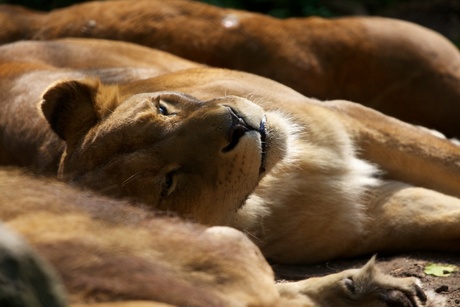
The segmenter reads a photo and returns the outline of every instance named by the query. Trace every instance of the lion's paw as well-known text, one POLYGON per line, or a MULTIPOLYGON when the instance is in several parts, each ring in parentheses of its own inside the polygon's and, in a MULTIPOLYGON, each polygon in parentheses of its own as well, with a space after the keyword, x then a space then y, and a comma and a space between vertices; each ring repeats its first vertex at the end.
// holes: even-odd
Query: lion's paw
POLYGON ((282 297, 291 302, 301 303, 300 305, 317 307, 328 306, 346 307, 351 306, 372 307, 445 307, 445 300, 440 296, 431 291, 426 293, 422 290, 420 281, 415 278, 396 278, 381 272, 375 265, 375 256, 366 265, 359 269, 348 270, 318 278, 312 278, 302 281, 290 283, 282 283, 278 284, 278 288, 282 297))

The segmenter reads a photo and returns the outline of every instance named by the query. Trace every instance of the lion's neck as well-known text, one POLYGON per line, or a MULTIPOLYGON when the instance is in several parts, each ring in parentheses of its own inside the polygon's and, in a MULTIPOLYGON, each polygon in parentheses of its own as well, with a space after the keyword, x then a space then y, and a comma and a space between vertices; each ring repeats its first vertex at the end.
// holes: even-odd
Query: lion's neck
MULTIPOLYGON (((340 233, 347 233, 348 240, 354 240, 354 235, 361 232, 366 219, 365 208, 361 205, 369 187, 379 183, 375 177, 376 169, 370 164, 356 157, 351 142, 347 139, 338 140, 342 145, 332 148, 312 144, 310 136, 316 131, 308 131, 308 133, 302 132, 290 136, 288 140, 288 151, 284 159, 275 166, 261 181, 258 187, 237 213, 231 225, 245 232, 254 242, 260 246, 266 255, 275 258, 280 254, 290 254, 279 250, 292 245, 292 259, 283 259, 294 262, 297 256, 308 260, 309 251, 320 251, 327 254, 326 247, 318 245, 318 237, 324 236, 329 245, 334 235, 341 240, 335 244, 351 244, 340 233), (279 244, 289 240, 291 244, 279 244)), ((344 134, 337 134, 332 137, 345 138, 344 134)))

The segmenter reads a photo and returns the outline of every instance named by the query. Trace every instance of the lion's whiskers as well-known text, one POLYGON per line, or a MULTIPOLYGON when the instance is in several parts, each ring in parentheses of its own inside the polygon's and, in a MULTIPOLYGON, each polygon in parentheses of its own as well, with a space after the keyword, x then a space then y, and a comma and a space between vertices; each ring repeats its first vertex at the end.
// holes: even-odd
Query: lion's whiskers
POLYGON ((130 183, 130 182, 134 180, 145 173, 147 172, 143 171, 141 172, 139 172, 132 175, 121 183, 120 187, 123 187, 130 183))

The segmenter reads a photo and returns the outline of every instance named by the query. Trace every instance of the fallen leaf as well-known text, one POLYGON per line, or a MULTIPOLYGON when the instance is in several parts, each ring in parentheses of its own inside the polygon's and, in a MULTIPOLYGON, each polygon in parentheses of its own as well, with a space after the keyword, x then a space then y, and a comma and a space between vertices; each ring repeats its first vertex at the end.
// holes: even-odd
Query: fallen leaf
POLYGON ((427 265, 426 265, 424 270, 425 274, 430 275, 441 277, 445 277, 458 270, 458 269, 459 268, 454 265, 444 264, 435 263, 431 263, 427 265))

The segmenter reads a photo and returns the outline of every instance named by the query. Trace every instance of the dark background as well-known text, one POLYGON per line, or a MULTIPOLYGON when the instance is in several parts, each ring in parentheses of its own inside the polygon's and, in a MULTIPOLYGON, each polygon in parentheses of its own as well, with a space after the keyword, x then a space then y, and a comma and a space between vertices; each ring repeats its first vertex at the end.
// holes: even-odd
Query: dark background
MULTIPOLYGON (((201 0, 204 2, 224 7, 230 7, 268 14, 281 18, 305 16, 316 16, 331 17, 355 15, 376 15, 397 18, 412 21, 436 30, 446 36, 458 46, 460 46, 460 0, 201 0)), ((44 11, 66 6, 85 1, 79 0, 0 0, 0 3, 5 3, 22 5, 31 8, 44 11)))

